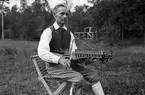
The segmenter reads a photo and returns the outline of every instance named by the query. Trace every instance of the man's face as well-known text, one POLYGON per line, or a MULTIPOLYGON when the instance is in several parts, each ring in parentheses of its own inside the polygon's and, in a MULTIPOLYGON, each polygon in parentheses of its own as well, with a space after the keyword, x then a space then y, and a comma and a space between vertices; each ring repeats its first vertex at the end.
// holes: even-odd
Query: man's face
POLYGON ((57 10, 56 14, 54 15, 55 19, 58 24, 62 24, 62 25, 66 23, 67 19, 68 9, 65 7, 59 7, 57 10))

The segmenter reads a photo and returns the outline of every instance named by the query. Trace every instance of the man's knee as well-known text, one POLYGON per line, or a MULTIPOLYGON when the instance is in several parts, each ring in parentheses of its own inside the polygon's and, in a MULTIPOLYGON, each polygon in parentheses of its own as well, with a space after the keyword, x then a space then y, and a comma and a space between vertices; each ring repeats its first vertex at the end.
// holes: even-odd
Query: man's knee
POLYGON ((99 73, 98 71, 95 71, 91 73, 89 77, 90 77, 89 81, 92 85, 93 84, 99 81, 100 80, 99 73))
POLYGON ((78 83, 81 83, 84 79, 84 77, 79 73, 76 74, 76 79, 74 80, 78 83))

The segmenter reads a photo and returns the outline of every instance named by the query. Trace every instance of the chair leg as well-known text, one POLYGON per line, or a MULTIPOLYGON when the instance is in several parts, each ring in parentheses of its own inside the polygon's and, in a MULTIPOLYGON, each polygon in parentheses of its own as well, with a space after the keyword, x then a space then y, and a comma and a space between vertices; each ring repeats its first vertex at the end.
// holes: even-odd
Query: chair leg
MULTIPOLYGON (((39 77, 39 81, 40 79, 41 81, 44 85, 46 89, 49 94, 50 95, 60 95, 60 94, 66 87, 69 83, 68 82, 64 82, 61 84, 60 85, 53 93, 50 89, 50 88, 47 83, 43 78, 39 77)), ((76 93, 75 90, 75 84, 71 83, 73 84, 71 85, 69 95, 80 95, 81 89, 82 88, 77 89, 76 93)))
POLYGON ((75 86, 76 85, 72 84, 70 90, 70 95, 80 95, 80 93, 82 89, 82 88, 77 89, 76 91, 75 86))
POLYGON ((55 95, 59 95, 65 88, 67 86, 68 82, 63 82, 57 89, 53 94, 55 95))
MULTIPOLYGON (((60 95, 61 93, 66 87, 69 83, 65 81, 61 84, 59 86, 53 93, 47 83, 43 77, 39 77, 38 79, 42 82, 46 89, 49 95, 60 95)), ((58 84, 58 83, 57 82, 57 84, 58 84)))
POLYGON ((70 95, 73 95, 74 85, 75 84, 72 84, 70 90, 70 95))
POLYGON ((40 80, 41 80, 41 81, 45 87, 47 91, 49 94, 49 95, 53 95, 53 93, 50 89, 45 80, 41 77, 37 78, 40 80))

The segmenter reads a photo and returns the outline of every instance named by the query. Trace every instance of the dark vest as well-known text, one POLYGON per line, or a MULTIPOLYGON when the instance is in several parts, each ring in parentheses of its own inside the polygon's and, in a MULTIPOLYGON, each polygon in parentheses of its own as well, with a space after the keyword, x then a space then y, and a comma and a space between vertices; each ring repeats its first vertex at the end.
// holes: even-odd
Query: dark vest
POLYGON ((54 26, 52 26, 54 25, 50 26, 50 28, 52 32, 52 38, 50 42, 50 51, 53 52, 59 52, 57 51, 61 52, 65 50, 69 50, 71 36, 70 32, 67 28, 67 32, 65 29, 62 31, 59 29, 55 30, 54 26))

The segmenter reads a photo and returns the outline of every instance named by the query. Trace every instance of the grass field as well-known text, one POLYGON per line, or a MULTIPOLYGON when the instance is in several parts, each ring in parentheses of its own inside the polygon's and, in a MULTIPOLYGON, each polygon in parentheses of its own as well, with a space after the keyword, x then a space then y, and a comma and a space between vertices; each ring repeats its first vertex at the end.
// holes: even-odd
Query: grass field
MULTIPOLYGON (((96 70, 97 68, 100 72, 102 85, 104 89, 106 95, 145 95, 145 47, 143 46, 118 47, 112 47, 106 48, 104 44, 99 44, 91 43, 89 42, 90 46, 94 47, 96 51, 97 50, 112 51, 113 53, 113 60, 108 62, 109 63, 101 64, 97 64, 93 65, 96 70)), ((37 80, 37 74, 34 66, 30 58, 31 55, 37 54, 36 49, 37 51, 37 48, 38 42, 30 41, 22 41, 6 40, 2 41, 1 39, 0 44, 0 95, 48 95, 44 87, 41 82, 37 80)), ((94 95, 90 93, 89 93, 83 92, 87 95, 94 95)), ((86 47, 80 44, 79 45, 80 48, 86 47)))

